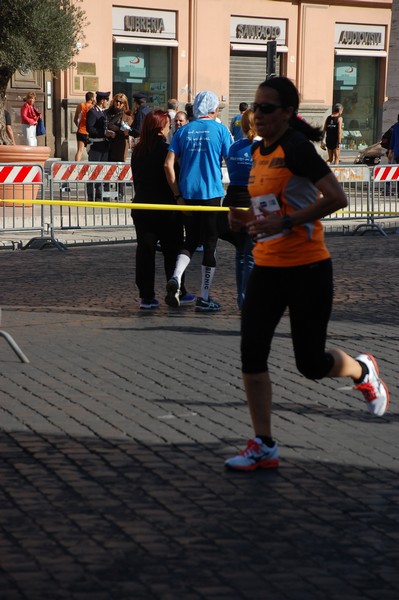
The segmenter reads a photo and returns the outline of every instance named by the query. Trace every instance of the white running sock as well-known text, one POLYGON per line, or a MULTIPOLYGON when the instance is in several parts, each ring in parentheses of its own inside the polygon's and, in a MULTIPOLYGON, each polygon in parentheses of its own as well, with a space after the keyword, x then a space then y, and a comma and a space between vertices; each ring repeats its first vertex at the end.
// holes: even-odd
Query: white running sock
POLYGON ((206 301, 208 301, 211 286, 215 271, 215 267, 211 267, 202 265, 202 272, 201 293, 201 297, 206 301))
POLYGON ((182 276, 185 270, 190 262, 190 258, 187 255, 183 254, 179 254, 177 258, 176 264, 173 276, 177 278, 180 288, 182 276))

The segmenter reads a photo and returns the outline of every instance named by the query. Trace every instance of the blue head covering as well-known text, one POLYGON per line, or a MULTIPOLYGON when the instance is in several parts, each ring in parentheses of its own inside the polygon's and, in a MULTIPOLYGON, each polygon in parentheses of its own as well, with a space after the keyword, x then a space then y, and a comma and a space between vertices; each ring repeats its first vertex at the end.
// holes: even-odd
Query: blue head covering
POLYGON ((195 98, 193 106, 194 117, 197 118, 203 117, 215 111, 219 105, 219 99, 215 93, 211 91, 207 90, 198 93, 195 98))

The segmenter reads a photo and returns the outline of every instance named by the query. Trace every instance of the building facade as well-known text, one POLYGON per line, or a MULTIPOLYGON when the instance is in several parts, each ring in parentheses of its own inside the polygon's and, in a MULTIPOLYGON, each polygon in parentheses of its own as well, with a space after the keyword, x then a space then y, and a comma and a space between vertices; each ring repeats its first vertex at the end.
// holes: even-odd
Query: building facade
MULTIPOLYGON (((77 104, 83 101, 85 92, 98 90, 125 93, 131 102, 134 91, 146 92, 151 106, 164 108, 169 97, 177 98, 182 109, 202 89, 211 89, 219 96, 222 109, 221 118, 226 124, 238 111, 240 101, 252 102, 257 85, 266 78, 267 54, 275 42, 275 73, 285 75, 294 80, 301 93, 301 115, 312 123, 322 125, 333 103, 343 103, 345 129, 344 148, 356 150, 375 142, 381 133, 383 109, 386 92, 387 66, 391 21, 392 0, 300 1, 272 0, 251 0, 244 4, 237 0, 137 0, 134 4, 129 0, 119 0, 116 6, 111 0, 83 0, 83 7, 90 23, 86 30, 86 45, 75 58, 76 65, 53 80, 43 75, 38 86, 40 101, 46 110, 47 143, 54 147, 54 155, 67 160, 74 156, 76 144, 73 117, 77 104)), ((18 125, 16 94, 10 89, 15 120, 18 125)))
POLYGON ((398 76, 399 62, 399 4, 396 0, 392 6, 391 28, 389 49, 388 68, 386 91, 386 96, 384 104, 383 117, 382 132, 384 132, 398 120, 399 114, 399 80, 398 76))

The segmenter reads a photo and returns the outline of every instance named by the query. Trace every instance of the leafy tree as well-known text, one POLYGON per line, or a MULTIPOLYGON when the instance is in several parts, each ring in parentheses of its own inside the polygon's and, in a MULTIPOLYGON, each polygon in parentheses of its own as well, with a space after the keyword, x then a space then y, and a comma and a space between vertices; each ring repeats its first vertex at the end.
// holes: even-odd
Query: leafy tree
POLYGON ((88 25, 85 12, 78 5, 83 0, 0 0, 0 143, 9 144, 10 140, 6 134, 4 109, 6 90, 12 75, 18 70, 49 70, 55 73, 71 66, 73 57, 77 54, 84 41, 84 29, 88 25))

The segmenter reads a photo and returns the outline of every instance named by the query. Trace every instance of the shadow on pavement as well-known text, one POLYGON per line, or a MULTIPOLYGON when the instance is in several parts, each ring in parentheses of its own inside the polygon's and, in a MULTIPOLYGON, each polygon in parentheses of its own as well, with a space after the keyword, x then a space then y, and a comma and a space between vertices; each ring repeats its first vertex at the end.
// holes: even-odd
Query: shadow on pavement
POLYGON ((76 437, 34 435, 16 432, 0 435, 1 457, 1 563, 0 580, 1 598, 5 600, 81 599, 112 600, 254 598, 302 599, 365 598, 397 598, 399 590, 398 554, 398 513, 393 510, 398 500, 397 473, 390 470, 363 468, 332 462, 284 460, 279 471, 246 474, 223 471, 223 460, 232 450, 230 444, 147 445, 121 439, 102 441, 76 437))

